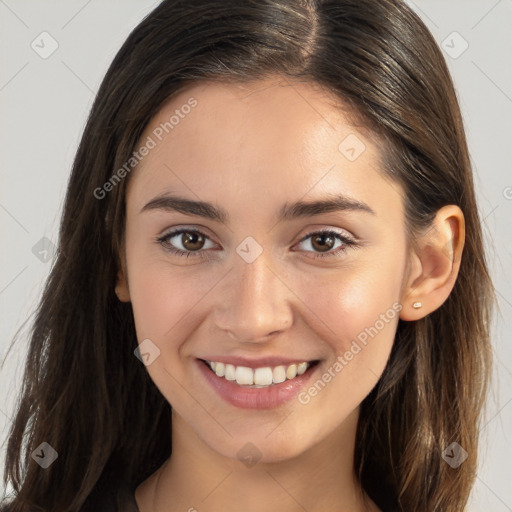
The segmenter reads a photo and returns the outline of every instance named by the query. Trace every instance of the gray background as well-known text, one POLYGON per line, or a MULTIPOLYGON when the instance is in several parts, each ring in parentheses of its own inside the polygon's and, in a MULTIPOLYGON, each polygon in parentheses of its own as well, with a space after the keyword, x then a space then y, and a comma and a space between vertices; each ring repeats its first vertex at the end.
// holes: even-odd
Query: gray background
MULTIPOLYGON (((0 463, 4 461, 6 438, 21 380, 27 343, 25 336, 7 353, 13 334, 33 312, 49 269, 71 163, 95 93, 108 66, 127 35, 158 2, 146 0, 59 0, 0 0, 0 106, 1 173, 0 208, 1 243, 0 252, 0 356, 5 360, 0 375, 0 463), (59 46, 50 56, 51 44, 59 46)), ((489 260, 498 295, 500 309, 493 325, 493 341, 496 364, 485 423, 481 431, 480 467, 469 510, 492 512, 512 511, 511 461, 512 455, 512 353, 510 338, 512 312, 511 245, 512 181, 512 0, 418 0, 408 2, 425 22, 442 48, 455 81, 465 121, 488 250, 489 260)))

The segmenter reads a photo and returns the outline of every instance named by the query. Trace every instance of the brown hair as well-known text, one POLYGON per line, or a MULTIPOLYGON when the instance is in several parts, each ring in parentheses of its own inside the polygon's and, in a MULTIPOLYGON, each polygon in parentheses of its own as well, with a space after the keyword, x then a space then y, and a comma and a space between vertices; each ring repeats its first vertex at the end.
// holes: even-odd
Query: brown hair
POLYGON ((191 83, 203 80, 250 81, 277 74, 291 79, 315 82, 329 89, 364 120, 364 125, 383 141, 383 172, 404 186, 407 224, 412 234, 427 229, 436 211, 446 204, 457 204, 465 215, 466 239, 459 275, 451 295, 439 309, 417 322, 399 322, 392 353, 381 379, 362 404, 356 443, 355 470, 363 486, 377 504, 408 512, 463 511, 475 478, 479 421, 490 374, 489 322, 493 303, 493 290, 486 265, 469 156, 460 110, 451 77, 437 43, 417 15, 400 0, 186 0, 165 0, 133 30, 114 59, 100 87, 81 140, 70 177, 60 229, 59 252, 46 286, 33 323, 20 403, 9 434, 4 481, 14 487, 13 511, 78 511, 93 492, 113 484, 115 477, 134 488, 170 457, 170 407, 132 352, 137 346, 131 305, 118 301, 114 292, 125 219, 125 178, 100 200, 93 194, 130 158, 147 123, 168 99, 191 83), (45 440, 59 453, 59 461, 43 471, 29 456, 45 440), (468 459, 455 471, 441 457, 442 451, 455 440, 468 452, 468 459))

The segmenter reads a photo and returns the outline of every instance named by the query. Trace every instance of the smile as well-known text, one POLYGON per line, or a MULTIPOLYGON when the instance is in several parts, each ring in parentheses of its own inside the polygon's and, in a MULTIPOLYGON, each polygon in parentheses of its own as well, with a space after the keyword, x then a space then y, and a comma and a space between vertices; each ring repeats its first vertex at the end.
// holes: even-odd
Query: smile
POLYGON ((305 373, 312 363, 307 362, 303 362, 296 364, 291 364, 287 366, 281 365, 273 367, 267 366, 268 367, 251 368, 243 366, 236 366, 232 364, 225 364, 221 362, 209 361, 205 361, 216 375, 246 388, 263 388, 282 383, 288 380, 292 380, 305 373))
POLYGON ((233 357, 230 362, 223 362, 207 359, 196 359, 197 368, 208 385, 225 401, 237 407, 247 409, 271 409, 291 401, 307 384, 314 374, 321 371, 320 360, 302 361, 285 360, 271 357, 255 362, 233 357))

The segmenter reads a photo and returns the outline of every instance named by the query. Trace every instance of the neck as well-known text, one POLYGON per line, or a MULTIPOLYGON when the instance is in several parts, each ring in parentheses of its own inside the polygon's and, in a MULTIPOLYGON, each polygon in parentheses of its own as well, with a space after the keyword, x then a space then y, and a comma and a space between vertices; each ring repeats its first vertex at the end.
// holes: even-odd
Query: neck
POLYGON ((204 443, 178 416, 173 413, 172 432, 172 455, 157 472, 137 488, 136 498, 141 512, 221 510, 225 512, 234 512, 242 509, 246 512, 267 511, 292 512, 336 510, 349 510, 355 512, 373 512, 379 510, 364 494, 355 477, 353 469, 353 458, 358 415, 358 410, 336 430, 308 450, 291 459, 268 463, 259 462, 249 468, 240 461, 221 456, 204 443))

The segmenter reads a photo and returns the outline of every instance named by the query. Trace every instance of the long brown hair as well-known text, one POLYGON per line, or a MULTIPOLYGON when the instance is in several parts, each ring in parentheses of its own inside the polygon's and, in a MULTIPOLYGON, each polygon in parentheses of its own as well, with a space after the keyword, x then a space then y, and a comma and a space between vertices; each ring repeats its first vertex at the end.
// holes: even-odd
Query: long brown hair
POLYGON ((379 382, 362 404, 356 443, 355 470, 366 492, 380 505, 390 503, 395 510, 412 512, 462 512, 475 479, 479 423, 490 372, 489 322, 493 303, 493 290, 486 265, 469 156, 461 114, 451 77, 437 43, 417 15, 400 0, 187 0, 165 0, 133 30, 114 59, 98 91, 73 164, 60 228, 59 252, 48 279, 32 327, 21 396, 9 434, 4 481, 15 489, 12 511, 78 511, 93 492, 125 480, 133 489, 155 471, 170 455, 170 407, 133 353, 137 345, 131 305, 119 301, 114 292, 125 219, 125 191, 128 175, 100 200, 94 192, 131 158, 146 124, 168 99, 192 83, 203 80, 250 81, 277 74, 292 79, 315 82, 335 93, 374 135, 382 141, 383 172, 403 186, 406 200, 406 219, 411 236, 428 226, 437 210, 448 203, 458 205, 465 215, 466 239, 459 275, 451 295, 439 309, 417 322, 400 322, 389 362, 379 382), (31 453, 44 441, 58 451, 58 462, 44 470, 31 459, 31 453), (456 471, 442 459, 442 451, 455 440, 468 454, 468 458, 456 471))

